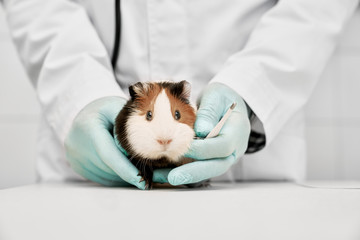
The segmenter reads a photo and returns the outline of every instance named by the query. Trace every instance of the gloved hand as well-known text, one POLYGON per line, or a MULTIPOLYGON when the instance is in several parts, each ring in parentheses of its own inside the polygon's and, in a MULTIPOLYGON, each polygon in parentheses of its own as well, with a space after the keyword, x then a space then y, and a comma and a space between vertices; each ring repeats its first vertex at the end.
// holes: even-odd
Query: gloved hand
MULTIPOLYGON (((200 99, 200 103, 194 128, 196 135, 204 138, 213 129, 229 108, 233 102, 238 103, 217 137, 206 139, 199 139, 193 140, 189 152, 184 156, 198 160, 173 169, 168 173, 167 179, 170 184, 174 185, 189 184, 199 182, 203 180, 218 176, 226 172, 246 151, 250 132, 250 124, 247 107, 242 98, 233 90, 224 84, 218 83, 211 83, 205 89, 200 99)), ((167 174, 166 170, 159 170, 154 172, 154 178, 159 181, 165 178, 163 175, 167 174)))
POLYGON ((119 97, 106 97, 94 101, 89 104, 77 115, 67 136, 65 142, 66 156, 72 168, 79 174, 85 178, 103 185, 110 186, 120 186, 132 184, 141 189, 145 189, 145 182, 138 183, 142 177, 138 176, 138 170, 117 147, 112 134, 115 118, 127 101, 119 97))

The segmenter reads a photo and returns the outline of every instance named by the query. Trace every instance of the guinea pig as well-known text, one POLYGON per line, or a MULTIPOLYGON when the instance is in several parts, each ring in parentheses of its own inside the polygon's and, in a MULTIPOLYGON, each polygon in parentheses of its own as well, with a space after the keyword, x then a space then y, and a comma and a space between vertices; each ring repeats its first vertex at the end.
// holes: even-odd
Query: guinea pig
POLYGON ((129 87, 130 98, 118 115, 115 122, 115 134, 117 140, 128 155, 129 160, 139 169, 139 174, 142 178, 141 181, 145 181, 146 185, 146 189, 151 189, 153 184, 152 179, 154 170, 160 168, 173 168, 192 161, 193 160, 183 157, 189 148, 195 134, 193 129, 196 117, 196 112, 194 107, 189 103, 190 91, 190 85, 187 81, 175 82, 168 82, 139 82, 129 87))

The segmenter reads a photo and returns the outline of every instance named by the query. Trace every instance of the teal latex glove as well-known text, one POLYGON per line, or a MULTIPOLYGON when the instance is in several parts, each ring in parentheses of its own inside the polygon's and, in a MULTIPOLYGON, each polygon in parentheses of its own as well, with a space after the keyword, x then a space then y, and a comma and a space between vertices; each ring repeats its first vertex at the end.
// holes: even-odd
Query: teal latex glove
POLYGON ((145 189, 145 182, 138 183, 142 177, 138 176, 138 170, 117 147, 112 134, 114 124, 116 117, 127 101, 119 97, 106 97, 94 101, 86 106, 75 118, 72 126, 65 140, 65 148, 67 158, 72 168, 79 174, 85 178, 103 185, 110 186, 123 186, 131 184, 141 189, 145 189))
POLYGON ((193 140, 189 152, 184 156, 198 160, 173 169, 168 172, 165 170, 157 170, 154 174, 154 180, 161 181, 167 174, 167 179, 170 184, 176 185, 196 183, 210 178, 218 176, 226 172, 246 151, 250 132, 250 124, 247 107, 243 99, 233 90, 224 84, 218 83, 211 83, 204 90, 201 98, 194 129, 197 136, 204 138, 213 129, 229 108, 233 102, 238 103, 217 137, 206 139, 199 139, 193 140))

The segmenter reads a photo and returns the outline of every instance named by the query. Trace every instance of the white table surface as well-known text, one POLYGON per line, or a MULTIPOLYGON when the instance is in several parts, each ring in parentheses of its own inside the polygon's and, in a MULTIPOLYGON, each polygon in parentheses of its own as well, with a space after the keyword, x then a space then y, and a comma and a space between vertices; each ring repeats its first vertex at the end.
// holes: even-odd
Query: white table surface
MULTIPOLYGON (((212 183, 211 187, 203 189, 169 188, 161 188, 149 191, 143 191, 132 188, 109 188, 87 183, 39 184, 0 190, 0 240, 47 239, 55 240, 60 239, 171 239, 225 239, 266 240, 271 239, 332 240, 360 240, 360 189, 323 189, 304 187, 289 183, 270 183, 254 182, 252 183, 212 183)), ((351 186, 360 186, 359 181, 351 186)), ((328 187, 333 185, 326 183, 328 187)))

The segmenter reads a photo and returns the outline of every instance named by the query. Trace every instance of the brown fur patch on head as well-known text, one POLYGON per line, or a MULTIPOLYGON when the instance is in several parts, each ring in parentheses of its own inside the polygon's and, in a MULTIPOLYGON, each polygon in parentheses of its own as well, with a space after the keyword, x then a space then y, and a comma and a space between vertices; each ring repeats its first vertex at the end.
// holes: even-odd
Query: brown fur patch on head
POLYGON ((147 113, 147 111, 154 111, 154 105, 157 97, 161 91, 162 89, 160 85, 155 83, 144 83, 140 82, 130 87, 129 89, 133 103, 137 109, 138 110, 140 111, 140 115, 143 115, 147 113))
POLYGON ((186 124, 192 128, 194 127, 195 119, 196 121, 196 116, 194 108, 187 102, 186 102, 182 99, 180 99, 172 94, 170 90, 169 89, 165 89, 165 91, 169 99, 171 107, 171 111, 174 118, 175 120, 175 112, 176 110, 180 112, 180 116, 179 122, 182 123, 186 124))

